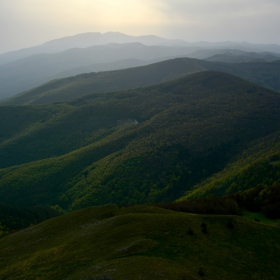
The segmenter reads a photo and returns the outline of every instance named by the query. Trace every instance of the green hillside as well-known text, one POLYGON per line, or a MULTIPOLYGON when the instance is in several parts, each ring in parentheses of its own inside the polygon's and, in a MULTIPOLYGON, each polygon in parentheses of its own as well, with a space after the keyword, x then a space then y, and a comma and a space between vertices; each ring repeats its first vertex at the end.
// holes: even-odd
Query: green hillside
POLYGON ((10 131, 10 138, 6 135, 0 145, 1 164, 0 177, 0 201, 10 205, 34 206, 40 204, 58 205, 66 209, 75 209, 93 205, 112 203, 128 204, 170 201, 177 199, 197 184, 225 168, 234 158, 251 145, 251 141, 256 141, 278 131, 280 127, 280 119, 278 106, 280 97, 279 93, 268 90, 227 74, 214 72, 202 72, 171 82, 151 87, 112 93, 90 95, 67 104, 59 104, 40 106, 22 106, 3 107, 6 113, 2 118, 8 120, 9 116, 8 111, 32 111, 35 116, 38 112, 38 120, 30 118, 26 122, 23 113, 20 119, 26 126, 17 133, 17 121, 11 122, 10 131), (41 112, 46 112, 45 120, 41 112), (50 114, 51 109, 56 113, 50 114))
POLYGON ((280 89, 280 61, 265 63, 233 63, 211 62, 201 60, 186 58, 179 58, 171 60, 165 61, 146 66, 122 70, 95 73, 83 74, 73 77, 63 79, 55 80, 38 87, 22 93, 6 101, 1 104, 44 104, 48 103, 69 101, 92 93, 124 90, 157 84, 175 79, 193 73, 203 71, 219 71, 238 76, 242 78, 260 85, 266 87, 279 91, 280 89))
POLYGON ((203 182, 195 186, 193 190, 188 192, 181 200, 200 197, 206 197, 211 194, 215 194, 219 196, 222 196, 242 191, 259 186, 270 186, 276 183, 280 182, 280 135, 279 132, 261 139, 252 144, 249 148, 239 155, 223 170, 211 176, 203 182))
POLYGON ((119 207, 115 205, 109 205, 79 210, 67 215, 55 218, 0 239, 0 279, 86 279, 103 280, 170 279, 174 280, 197 279, 278 279, 280 272, 279 261, 280 255, 279 250, 280 228, 249 221, 243 218, 236 216, 197 215, 175 212, 149 206, 119 207))

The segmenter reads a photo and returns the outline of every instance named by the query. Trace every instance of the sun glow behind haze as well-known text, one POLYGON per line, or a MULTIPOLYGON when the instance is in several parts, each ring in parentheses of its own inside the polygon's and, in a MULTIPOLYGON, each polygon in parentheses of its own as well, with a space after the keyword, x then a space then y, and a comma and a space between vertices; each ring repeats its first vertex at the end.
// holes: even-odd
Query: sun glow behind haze
MULTIPOLYGON (((67 24, 68 26, 76 23, 77 26, 89 29, 91 27, 99 31, 104 32, 112 30, 131 30, 135 31, 135 28, 139 27, 142 33, 143 28, 156 24, 161 24, 162 22, 160 12, 153 8, 154 4, 148 4, 154 1, 136 0, 118 0, 114 1, 110 0, 82 0, 78 1, 74 0, 67 1, 65 0, 59 1, 61 8, 60 10, 54 9, 57 5, 57 1, 51 0, 47 4, 48 13, 53 14, 55 18, 59 18, 61 14, 63 25, 67 24)), ((34 1, 36 0, 29 0, 34 1)))
POLYGON ((156 0, 0 0, 0 53, 10 50, 39 44, 52 39, 88 32, 102 32, 117 31, 132 35, 145 35, 152 34, 168 38, 175 38, 193 42, 198 41, 247 41, 255 43, 280 43, 279 31, 280 21, 280 0, 156 0))
POLYGON ((87 32, 100 32, 117 31, 135 35, 151 34, 157 33, 158 29, 164 22, 165 15, 157 5, 163 5, 159 1, 137 0, 39 0, 12 0, 10 4, 5 0, 0 0, 0 7, 3 15, 0 20, 0 35, 4 36, 4 40, 16 42, 28 38, 32 41, 42 42, 60 37, 87 32), (12 36, 13 33, 17 33, 18 40, 12 36))

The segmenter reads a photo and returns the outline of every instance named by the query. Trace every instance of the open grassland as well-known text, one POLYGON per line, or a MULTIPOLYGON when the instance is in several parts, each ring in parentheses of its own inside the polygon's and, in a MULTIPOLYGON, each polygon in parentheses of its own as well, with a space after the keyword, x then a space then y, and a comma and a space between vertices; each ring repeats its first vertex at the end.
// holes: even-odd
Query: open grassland
POLYGON ((278 219, 270 219, 266 217, 261 213, 257 213, 253 212, 245 211, 242 216, 252 221, 258 221, 265 224, 275 226, 279 226, 280 224, 280 220, 278 219))
POLYGON ((195 215, 170 211, 149 206, 119 207, 115 205, 108 205, 75 211, 70 214, 49 220, 40 224, 2 238, 0 242, 0 279, 125 279, 176 279, 278 279, 280 274, 279 260, 280 256, 280 229, 275 227, 255 222, 236 216, 195 215))

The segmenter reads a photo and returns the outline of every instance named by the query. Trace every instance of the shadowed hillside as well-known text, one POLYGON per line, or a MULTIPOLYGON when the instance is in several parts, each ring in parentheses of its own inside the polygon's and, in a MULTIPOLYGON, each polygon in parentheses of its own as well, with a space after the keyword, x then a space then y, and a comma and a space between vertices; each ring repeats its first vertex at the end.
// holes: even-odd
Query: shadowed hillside
POLYGON ((2 107, 2 122, 6 123, 11 116, 21 116, 9 125, 9 135, 2 134, 3 140, 0 146, 1 168, 0 196, 4 203, 18 205, 57 204, 64 208, 75 209, 87 206, 111 203, 128 204, 167 201, 171 201, 180 197, 194 185, 223 169, 232 159, 250 145, 251 141, 255 141, 279 130, 280 126, 279 105, 280 97, 279 93, 268 90, 227 74, 214 72, 202 72, 171 82, 146 88, 111 93, 90 95, 66 104, 59 104, 40 106, 22 106, 2 107), (19 119, 24 125, 19 130, 19 119), (38 119, 34 116, 38 113, 38 119))
MULTIPOLYGON (((268 136, 252 143, 250 147, 235 157, 233 161, 220 172, 210 177, 203 182, 195 186, 193 190, 188 192, 181 200, 190 199, 198 197, 206 197, 212 194, 223 196, 253 188, 263 186, 271 186, 280 182, 280 135, 278 131, 277 133, 268 136)), ((265 201, 262 199, 260 194, 260 198, 259 204, 265 201)))
POLYGON ((92 93, 124 90, 157 84, 168 81, 194 73, 208 70, 219 71, 238 76, 242 78, 260 85, 266 87, 276 90, 280 90, 280 61, 265 63, 231 63, 211 62, 187 58, 179 58, 146 66, 122 70, 96 73, 83 74, 73 77, 52 81, 43 85, 20 94, 9 100, 1 103, 4 104, 44 104, 48 103, 69 101, 92 93))

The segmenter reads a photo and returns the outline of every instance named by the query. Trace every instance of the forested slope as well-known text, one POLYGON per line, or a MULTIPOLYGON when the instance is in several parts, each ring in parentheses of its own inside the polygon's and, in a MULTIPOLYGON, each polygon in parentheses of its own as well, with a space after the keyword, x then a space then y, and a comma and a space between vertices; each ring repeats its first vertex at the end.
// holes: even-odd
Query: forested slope
POLYGON ((181 200, 199 197, 206 197, 212 194, 223 196, 261 186, 271 186, 280 182, 280 132, 276 133, 260 139, 252 143, 249 148, 244 151, 239 155, 236 156, 233 161, 220 172, 210 177, 203 182, 195 186, 193 190, 188 192, 181 200))
MULTIPOLYGON (((39 119, 26 124, 26 129, 8 139, 1 143, 1 167, 9 167, 0 170, 0 193, 2 201, 8 204, 29 205, 46 204, 59 205, 64 208, 72 209, 109 203, 130 204, 176 200, 196 184, 221 170, 254 141, 276 132, 280 129, 280 119, 278 107, 280 99, 279 93, 268 90, 227 74, 215 72, 202 72, 171 82, 151 87, 113 93, 91 95, 74 101, 66 105, 61 104, 32 107, 32 110, 47 111, 51 109, 58 113, 47 116, 44 122, 39 119)), ((2 107, 6 110, 28 110, 29 106, 17 107, 2 107)))

